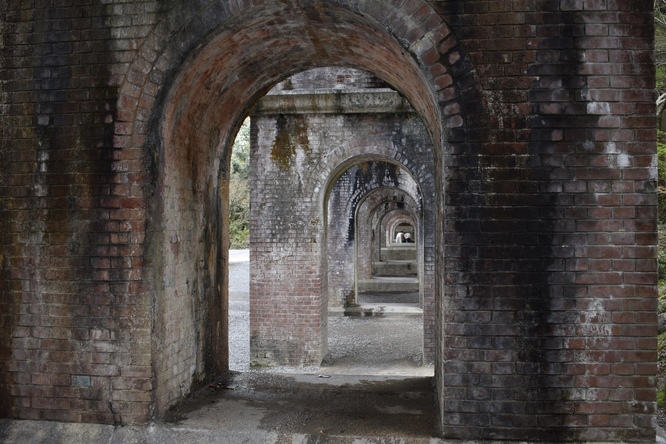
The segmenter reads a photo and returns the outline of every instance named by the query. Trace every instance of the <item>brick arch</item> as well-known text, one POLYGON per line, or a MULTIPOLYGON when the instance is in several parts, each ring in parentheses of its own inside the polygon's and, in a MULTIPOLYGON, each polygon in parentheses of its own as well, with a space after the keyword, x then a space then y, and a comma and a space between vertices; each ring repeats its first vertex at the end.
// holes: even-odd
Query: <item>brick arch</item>
MULTIPOLYGON (((398 214, 403 217, 407 217, 417 229, 423 228, 423 219, 421 210, 411 198, 406 205, 406 209, 401 209, 396 206, 394 201, 385 196, 380 195, 378 200, 371 202, 372 207, 367 210, 370 214, 371 221, 370 225, 372 229, 379 233, 376 237, 369 252, 372 258, 372 263, 381 259, 381 248, 386 245, 388 240, 385 235, 383 228, 386 226, 386 219, 398 214)), ((367 278, 371 277, 371 270, 363 269, 359 271, 362 277, 367 278)), ((374 196, 368 195, 366 201, 374 196)), ((360 250, 359 255, 364 254, 360 250)), ((358 260, 360 265, 361 259, 358 260)))
MULTIPOLYGON (((3 111, 0 116, 3 247, 3 344, 0 352, 2 412, 21 417, 124 424, 146 420, 213 374, 223 352, 207 345, 216 329, 184 327, 209 316, 210 307, 198 303, 224 294, 223 255, 207 245, 220 245, 225 226, 211 215, 224 199, 224 146, 250 96, 238 85, 241 107, 222 117, 225 125, 205 129, 192 111, 202 102, 173 102, 189 129, 201 128, 201 134, 163 143, 160 130, 169 93, 189 73, 214 38, 260 20, 262 11, 282 5, 301 17, 255 27, 258 42, 287 36, 279 26, 316 21, 317 26, 293 28, 306 45, 326 51, 327 28, 370 37, 365 46, 349 47, 362 62, 366 48, 379 51, 407 89, 441 112, 439 116, 414 103, 446 140, 436 140, 438 294, 441 298, 438 376, 440 423, 445 438, 536 440, 650 440, 654 398, 656 307, 656 197, 654 191, 654 75, 653 42, 651 5, 624 0, 600 2, 483 2, 412 0, 129 0, 90 2, 6 2, 1 13, 6 22, 2 53, 3 111), (471 56, 466 57, 453 36, 434 36, 440 19, 427 15, 433 8, 453 26, 471 56), (183 315, 179 327, 167 314, 183 315), (398 52, 374 43, 395 43, 398 52), (332 26, 317 17, 339 18, 332 26)), ((246 59, 245 72, 262 74, 260 61, 246 59)), ((233 44, 242 45, 253 40, 246 31, 233 44)), ((235 57, 229 72, 241 72, 235 57)), ((222 79, 240 79, 220 72, 222 79)))
MULTIPOLYGON (((381 229, 386 225, 386 218, 396 214, 408 215, 416 229, 418 234, 420 254, 418 258, 419 266, 419 274, 422 278, 422 266, 424 260, 423 253, 423 248, 426 243, 431 240, 432 234, 424 235, 426 230, 433 231, 431 227, 426 227, 426 222, 424 217, 423 208, 407 193, 403 192, 408 199, 406 203, 406 208, 401 210, 395 201, 389 200, 387 196, 379 196, 379 200, 369 201, 372 206, 368 210, 372 219, 371 226, 375 229, 379 228, 380 234, 372 246, 371 254, 373 262, 381 259, 381 252, 380 248, 384 245, 385 237, 381 229), (424 238, 423 242, 419 241, 424 238)), ((367 194, 365 201, 372 199, 372 193, 367 194)), ((367 270, 363 270, 363 276, 369 276, 367 270)), ((421 298, 423 301, 423 286, 421 286, 421 298)), ((366 202, 363 202, 358 208, 362 208, 366 202)), ((427 278, 432 280, 432 275, 427 278)))
POLYGON ((423 168, 433 161, 429 154, 419 159, 405 157, 403 151, 397 146, 388 144, 384 145, 352 145, 344 147, 337 147, 330 152, 326 159, 321 161, 310 173, 305 183, 309 188, 323 190, 321 196, 322 202, 326 200, 327 194, 337 179, 349 168, 364 161, 382 161, 394 164, 405 170, 424 193, 434 191, 435 187, 434 176, 423 168))
MULTIPOLYGON (((277 1, 251 2, 219 1, 198 2, 199 8, 174 8, 166 13, 167 18, 159 22, 141 41, 138 51, 140 56, 131 62, 119 77, 119 114, 116 125, 116 137, 126 146, 140 146, 150 131, 146 121, 157 119, 155 107, 161 108, 170 87, 181 71, 191 69, 193 53, 201 53, 202 46, 222 46, 221 34, 229 33, 229 29, 240 29, 247 22, 259 23, 260 17, 267 18, 285 6, 277 1)), ((372 24, 394 36, 399 45, 402 56, 416 61, 423 79, 432 89, 432 97, 425 100, 415 100, 419 91, 399 89, 416 107, 417 112, 429 123, 428 127, 438 144, 444 142, 447 129, 464 127, 464 107, 461 101, 462 88, 458 87, 455 79, 464 79, 467 85, 474 72, 466 53, 457 37, 442 18, 426 1, 416 0, 405 6, 400 2, 371 0, 350 5, 345 0, 330 0, 325 4, 368 18, 372 24)), ((390 75, 396 66, 384 61, 377 64, 359 62, 358 67, 365 67, 377 74, 384 73, 381 77, 393 85, 402 85, 407 82, 398 75, 390 75)), ((296 63, 291 68, 282 70, 282 79, 307 68, 296 63)), ((333 54, 328 62, 333 66, 346 58, 333 54)), ((240 119, 229 119, 234 122, 228 130, 233 134, 240 125, 240 119)), ((261 38, 267 35, 256 29, 253 38, 261 38)), ((278 19, 272 17, 266 25, 271 26, 278 24, 278 19)), ((321 62, 309 62, 310 67, 327 65, 321 62)), ((304 10, 311 11, 306 2, 302 2, 304 10)), ((298 57, 308 60, 309 53, 298 57)), ((239 110, 241 114, 247 110, 247 106, 239 110)), ((233 59, 228 54, 226 60, 233 59)))
MULTIPOLYGON (((314 169, 309 177, 319 180, 310 184, 310 189, 316 190, 321 188, 321 208, 326 208, 327 196, 332 186, 342 173, 355 164, 371 159, 397 163, 411 175, 419 188, 417 196, 412 196, 418 211, 420 213, 419 234, 417 238, 419 276, 420 282, 420 298, 424 313, 424 359, 428 362, 433 361, 435 357, 436 330, 435 325, 437 315, 434 276, 434 261, 435 225, 433 212, 424 212, 423 208, 434 208, 435 189, 432 175, 424 174, 414 175, 407 165, 401 164, 394 159, 401 157, 401 152, 394 147, 393 146, 354 147, 349 151, 359 151, 366 154, 351 155, 342 148, 334 149, 328 163, 320 163, 323 170, 314 169), (334 160, 341 162, 334 168, 334 160)), ((418 172, 422 172, 421 165, 410 158, 407 163, 418 172)), ((361 259, 355 252, 354 257, 354 264, 368 259, 361 259)), ((369 190, 364 196, 364 200, 376 190, 369 190)), ((355 275, 360 272, 356 266, 352 271, 355 275)), ((336 269, 337 273, 344 275, 342 270, 336 269)), ((324 264, 328 256, 324 254, 323 258, 324 264)), ((327 242, 324 235, 321 242, 327 242)), ((358 203, 357 208, 362 205, 362 201, 358 203)), ((353 296, 358 293, 354 289, 353 296)))
MULTIPOLYGON (((415 180, 410 171, 400 164, 396 162, 395 167, 405 173, 405 177, 401 176, 401 183, 395 188, 403 192, 411 198, 414 202, 414 205, 420 212, 423 208, 423 200, 431 200, 424 197, 421 190, 421 184, 415 180)), ((353 215, 364 202, 372 192, 379 188, 388 188, 385 184, 367 184, 362 191, 360 189, 360 194, 357 199, 349 199, 347 206, 347 213, 353 215)), ((385 163, 394 164, 391 162, 387 162, 385 163)), ((356 167, 357 164, 351 165, 356 167)), ((349 171, 351 167, 346 170, 349 171)))
MULTIPOLYGON (((325 209, 330 190, 341 175, 352 166, 368 160, 382 161, 396 164, 410 175, 418 188, 418 192, 411 196, 420 212, 425 208, 433 208, 435 204, 435 190, 434 175, 424 173, 423 165, 410 158, 404 159, 404 163, 397 160, 403 157, 401 151, 390 145, 381 146, 375 145, 373 146, 354 147, 351 149, 337 148, 331 152, 330 158, 335 160, 319 165, 321 169, 314 169, 310 175, 311 181, 305 183, 313 190, 323 190, 319 195, 321 209, 325 209), (366 154, 357 154, 353 152, 360 152, 366 154), (334 161, 340 162, 336 166, 334 161)), ((434 244, 434 227, 428 237, 428 243, 434 244)), ((423 220, 424 226, 434 225, 434 220, 423 220)), ((373 190, 369 189, 362 199, 366 199, 373 190)), ((361 205, 362 201, 356 203, 356 209, 361 205)))
MULTIPOLYGON (((400 164, 396 159, 406 158, 416 171, 432 170, 433 160, 432 143, 420 120, 407 109, 395 115, 368 119, 359 115, 343 115, 323 118, 316 115, 284 113, 278 118, 259 111, 253 114, 252 139, 258 141, 251 154, 255 160, 253 167, 259 180, 252 192, 253 210, 252 245, 266 245, 251 255, 250 317, 256 328, 251 331, 251 353, 258 365, 303 365, 317 365, 325 354, 323 347, 327 343, 326 314, 327 305, 326 294, 332 300, 347 301, 353 281, 353 266, 345 279, 331 272, 332 268, 347 270, 353 257, 346 244, 334 245, 349 254, 349 261, 341 260, 323 249, 327 241, 324 229, 341 229, 342 224, 331 226, 321 218, 328 201, 327 192, 340 174, 353 163, 376 159, 387 159, 394 164, 400 164), (298 337, 300 342, 284 339, 288 333, 276 319, 302 318, 303 327, 289 337, 298 337), (273 157, 285 142, 295 150, 288 159, 273 157), (317 307, 306 314, 296 313, 298 306, 317 307), (290 263, 306 264, 307 270, 301 265, 296 275, 290 263), (270 305, 259 299, 260 295, 275 302, 270 305), (332 274, 338 282, 325 282, 332 274), (302 300, 295 301, 292 294, 298 294, 302 300), (263 310, 277 305, 280 310, 263 310), (290 300, 290 307, 279 302, 290 300), (344 136, 336 136, 342 127, 344 136), (306 355, 298 350, 309 350, 306 355)), ((422 178, 429 186, 428 195, 434 196, 432 173, 422 178)), ((344 229, 334 239, 350 239, 348 230, 344 229)))
MULTIPOLYGON (((395 231, 398 225, 404 223, 408 223, 415 227, 416 224, 413 218, 408 216, 404 214, 397 214, 392 216, 389 221, 384 220, 381 224, 382 227, 386 227, 382 232, 384 235, 384 241, 387 242, 392 238, 395 239, 395 231)), ((388 213, 385 218, 389 216, 388 213)))
POLYGON ((326 291, 329 307, 337 307, 346 304, 356 304, 358 293, 357 284, 359 279, 370 279, 372 272, 372 257, 370 248, 372 228, 367 221, 369 211, 370 217, 379 210, 378 205, 391 204, 395 206, 395 202, 386 197, 386 193, 401 195, 406 198, 406 205, 416 209, 417 204, 409 192, 395 186, 378 186, 367 190, 357 204, 353 204, 353 218, 344 218, 342 225, 342 230, 336 231, 339 217, 331 217, 326 235, 327 239, 327 250, 322 259, 328 271, 328 287, 326 291), (340 231, 347 231, 346 223, 352 224, 354 235, 353 241, 347 242, 340 235, 340 231), (359 249, 360 243, 366 246, 359 249), (367 223, 360 223, 361 218, 367 223), (342 266, 337 261, 343 261, 342 266))
MULTIPOLYGON (((307 1, 286 10, 283 2, 269 1, 239 9, 220 3, 203 5, 199 13, 184 17, 174 13, 145 38, 140 57, 130 65, 120 86, 119 117, 116 127, 117 142, 127 147, 127 155, 148 159, 147 171, 158 199, 150 199, 151 226, 146 235, 153 283, 158 329, 152 344, 156 387, 156 411, 158 415, 212 375, 226 368, 226 320, 220 305, 201 306, 196 300, 225 300, 226 227, 224 208, 231 140, 249 110, 273 85, 294 73, 318 66, 342 65, 371 71, 405 95, 423 120, 433 140, 433 156, 439 158, 445 134, 465 124, 451 68, 460 58, 453 56, 455 37, 425 2, 417 1, 419 9, 401 9, 377 0, 351 8, 338 1, 327 2, 323 8, 312 8, 307 1), (179 353, 163 353, 171 347, 166 337, 192 337, 196 346, 179 347, 179 353), (174 313, 188 312, 185 322, 174 313), (175 375, 169 370, 175 366, 184 370, 175 375), (311 38, 304 38, 302 30, 306 28, 311 38), (346 30, 338 27, 340 22, 346 23, 346 30)), ((434 184, 432 161, 414 169, 434 184)), ((395 151, 394 158, 408 164, 411 160, 395 151)))
MULTIPOLYGON (((394 210, 383 215, 377 223, 380 234, 378 241, 378 245, 373 245, 373 252, 377 248, 377 257, 381 257, 381 248, 392 242, 391 236, 395 240, 395 227, 400 223, 407 221, 414 227, 416 235, 418 270, 418 275, 420 279, 420 303, 423 308, 425 304, 424 289, 426 282, 424 271, 428 266, 433 267, 433 258, 427 265, 425 262, 425 256, 423 253, 423 244, 420 238, 424 238, 424 228, 422 219, 417 218, 414 213, 404 210, 394 210)), ((424 325, 424 332, 425 344, 430 342, 427 338, 434 337, 434 332, 435 324, 424 325)), ((433 353, 426 352, 424 355, 426 362, 431 361, 433 357, 433 353)), ((426 313, 424 320, 429 318, 429 322, 433 322, 435 318, 432 313, 426 313)), ((428 276, 429 280, 435 277, 428 276)))

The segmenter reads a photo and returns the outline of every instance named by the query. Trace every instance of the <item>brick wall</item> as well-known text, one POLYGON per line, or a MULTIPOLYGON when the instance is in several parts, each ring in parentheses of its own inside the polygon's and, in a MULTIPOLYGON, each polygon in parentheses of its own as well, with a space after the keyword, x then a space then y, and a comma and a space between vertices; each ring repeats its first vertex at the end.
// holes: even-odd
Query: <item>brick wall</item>
POLYGON ((116 23, 111 6, 76 3, 54 8, 52 2, 8 1, 0 5, 1 48, 0 177, 0 208, 2 277, 0 305, 2 316, 0 406, 2 417, 110 423, 146 421, 151 400, 150 306, 142 270, 146 255, 141 246, 147 228, 142 203, 141 178, 132 174, 137 165, 137 151, 125 150, 119 143, 117 88, 112 79, 116 23))
MULTIPOLYGON (((326 267, 327 283, 326 288, 329 307, 342 307, 355 303, 356 299, 355 277, 356 267, 354 256, 357 235, 355 224, 355 212, 350 209, 350 198, 354 190, 355 184, 353 172, 359 167, 352 167, 341 175, 334 183, 328 197, 327 205, 326 256, 326 267)), ((361 183, 360 188, 365 184, 361 183)))
POLYGON ((460 90, 476 98, 465 102, 467 128, 455 138, 458 148, 447 156, 446 266, 441 275, 444 291, 442 414, 446 436, 472 438, 493 437, 532 440, 653 440, 649 425, 655 405, 651 375, 655 373, 655 236, 654 101, 651 54, 652 21, 649 2, 546 2, 431 2, 453 28, 456 38, 442 47, 466 52, 458 65, 474 67, 476 83, 460 90))
POLYGON ((6 417, 113 423, 143 422, 225 367, 225 183, 231 139, 243 118, 266 91, 293 73, 321 66, 351 66, 371 71, 408 99, 432 138, 432 162, 417 166, 412 158, 396 156, 392 147, 357 144, 358 151, 391 158, 434 184, 433 241, 424 245, 426 272, 435 273, 436 381, 442 434, 448 438, 536 440, 647 441, 655 438, 651 425, 655 394, 652 378, 656 370, 656 231, 654 79, 651 2, 622 0, 390 1, 291 2, 288 11, 280 1, 155 1, 64 2, 8 0, 0 5, 0 225, 0 326, 0 412, 6 417))
POLYGON ((366 201, 374 189, 381 189, 388 193, 398 194, 398 189, 410 193, 413 206, 415 198, 419 199, 419 210, 421 206, 419 188, 407 171, 397 166, 381 162, 364 162, 347 169, 334 184, 329 195, 328 212, 328 228, 327 233, 328 243, 327 256, 329 305, 341 306, 348 302, 356 302, 355 276, 359 279, 370 279, 372 274, 372 254, 373 250, 372 233, 378 231, 379 227, 372 219, 377 209, 367 210, 361 215, 362 209, 371 203, 366 201))
MULTIPOLYGON (((393 163, 370 161, 382 157, 395 161, 399 158, 411 159, 410 167, 422 173, 432 161, 431 143, 423 125, 412 113, 396 112, 390 100, 383 105, 386 95, 356 103, 354 92, 362 82, 355 82, 356 88, 344 90, 328 85, 338 103, 346 103, 338 113, 327 110, 322 70, 315 70, 286 81, 257 106, 253 115, 252 161, 251 168, 251 272, 250 295, 252 361, 258 365, 286 364, 290 365, 319 364, 326 354, 327 340, 325 324, 328 304, 342 306, 355 290, 354 276, 355 214, 362 199, 375 188, 390 185, 404 188, 417 198, 432 202, 433 188, 432 177, 416 176, 424 183, 420 186, 406 170, 393 163), (311 89, 298 89, 297 85, 313 85, 312 76, 321 86, 316 93, 311 89), (367 103, 372 103, 372 110, 366 110, 367 103), (322 229, 327 219, 327 230, 322 229), (353 98, 346 102, 345 95, 353 98), (283 84, 291 86, 286 91, 283 84)), ((432 351, 435 333, 431 326, 426 342, 432 351)), ((430 209, 427 220, 432 223, 433 213, 430 209)), ((329 79, 338 79, 335 69, 329 79)), ((358 77, 365 78, 366 74, 357 72, 358 77)), ((351 71, 341 71, 348 76, 351 71)))

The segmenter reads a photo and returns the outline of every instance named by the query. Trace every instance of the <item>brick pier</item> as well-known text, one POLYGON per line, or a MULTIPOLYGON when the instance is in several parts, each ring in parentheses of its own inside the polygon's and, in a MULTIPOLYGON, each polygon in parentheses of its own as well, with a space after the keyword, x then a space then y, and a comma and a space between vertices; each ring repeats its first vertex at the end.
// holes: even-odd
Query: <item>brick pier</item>
MULTIPOLYGON (((422 291, 434 362, 438 429, 444 439, 650 442, 654 437, 657 309, 655 111, 652 2, 621 0, 509 0, 505 1, 407 0, 107 0, 5 0, 0 5, 0 413, 7 418, 114 424, 146 423, 227 369, 227 213, 230 148, 239 125, 274 86, 299 73, 322 67, 359 69, 389 85, 394 99, 408 104, 416 117, 392 127, 384 144, 358 140, 344 147, 330 147, 319 163, 307 158, 325 138, 306 115, 277 117, 278 126, 292 127, 296 144, 281 143, 275 155, 255 153, 256 168, 290 169, 292 156, 313 163, 298 173, 306 197, 297 204, 321 213, 314 219, 300 213, 280 219, 268 238, 251 246, 262 265, 252 275, 257 294, 271 287, 284 299, 290 293, 305 312, 264 298, 281 321, 261 324, 261 313, 252 320, 274 343, 254 344, 267 353, 290 342, 289 362, 315 363, 325 351, 325 308, 333 282, 324 271, 328 238, 323 197, 332 177, 364 162, 385 162, 408 171, 421 189, 422 291), (402 149, 416 132, 427 141, 422 151, 402 149), (273 272, 290 280, 271 280, 273 272)), ((292 170, 253 190, 253 205, 267 205, 279 197, 291 200, 292 170)), ((253 135, 271 147, 276 128, 256 126, 253 135)), ((347 103, 325 101, 319 105, 343 112, 347 103)), ((349 118, 339 129, 364 122, 349 118)))

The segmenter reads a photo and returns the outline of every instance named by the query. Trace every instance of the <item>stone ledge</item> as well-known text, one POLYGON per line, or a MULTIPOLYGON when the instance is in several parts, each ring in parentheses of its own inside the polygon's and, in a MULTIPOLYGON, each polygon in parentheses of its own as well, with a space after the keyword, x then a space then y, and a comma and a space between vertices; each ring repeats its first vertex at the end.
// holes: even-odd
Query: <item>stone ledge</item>
POLYGON ((386 89, 346 91, 336 90, 320 90, 313 92, 282 92, 265 96, 257 105, 251 114, 255 116, 262 115, 287 114, 353 114, 376 113, 411 113, 415 112, 407 100, 395 91, 386 89))

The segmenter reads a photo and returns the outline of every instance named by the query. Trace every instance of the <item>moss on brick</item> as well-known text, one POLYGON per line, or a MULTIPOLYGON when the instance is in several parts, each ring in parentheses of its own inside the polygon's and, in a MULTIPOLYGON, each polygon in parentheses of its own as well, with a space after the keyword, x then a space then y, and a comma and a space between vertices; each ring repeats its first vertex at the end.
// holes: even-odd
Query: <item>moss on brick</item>
POLYGON ((285 169, 289 168, 292 159, 296 154, 299 147, 305 152, 310 152, 309 140, 307 133, 308 125, 306 119, 302 116, 290 116, 280 115, 276 120, 276 136, 271 149, 271 158, 275 164, 285 169))

